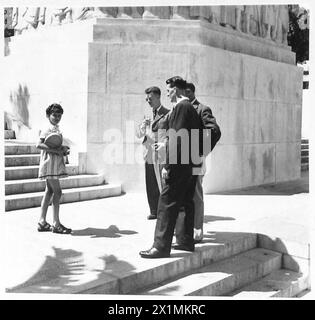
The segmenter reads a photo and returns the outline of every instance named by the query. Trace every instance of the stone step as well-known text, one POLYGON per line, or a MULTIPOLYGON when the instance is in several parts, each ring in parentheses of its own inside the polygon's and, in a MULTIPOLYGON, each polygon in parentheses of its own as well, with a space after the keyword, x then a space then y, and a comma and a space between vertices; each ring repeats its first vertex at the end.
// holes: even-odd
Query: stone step
POLYGON ((206 265, 231 257, 255 248, 257 244, 257 234, 249 233, 237 233, 222 232, 213 234, 213 241, 197 244, 194 253, 178 250, 176 251, 172 250, 170 258, 162 259, 160 265, 143 270, 137 270, 137 272, 130 273, 130 271, 122 272, 121 268, 114 263, 108 265, 108 269, 118 271, 112 275, 115 279, 115 283, 111 282, 98 285, 95 283, 93 288, 86 290, 79 291, 78 293, 97 293, 142 294, 143 288, 147 288, 151 286, 157 285, 164 281, 168 281, 179 275, 183 275, 194 270, 200 269, 206 265), (118 275, 120 279, 116 279, 118 275))
MULTIPOLYGON (((37 165, 33 166, 25 166, 9 167, 5 168, 5 180, 15 180, 26 179, 37 178, 38 176, 38 171, 39 167, 40 166, 37 165)), ((78 166, 72 165, 66 165, 66 169, 68 174, 71 175, 77 175, 79 170, 78 166)))
MULTIPOLYGON (((106 185, 93 186, 65 189, 62 192, 63 194, 60 202, 63 203, 75 202, 96 199, 104 198, 113 196, 117 196, 121 194, 121 185, 117 184, 108 184, 106 185)), ((35 192, 37 193, 19 194, 9 195, 5 196, 5 210, 9 211, 34 207, 39 207, 43 196, 43 192, 35 192)))
POLYGON ((309 169, 309 163, 302 163, 301 166, 301 171, 308 171, 309 169))
POLYGON ((15 131, 13 130, 7 129, 9 130, 5 130, 4 133, 4 138, 7 139, 14 139, 16 138, 15 133, 15 131))
POLYGON ((5 155, 12 155, 31 154, 40 154, 40 150, 36 148, 35 143, 33 144, 27 142, 23 143, 22 141, 13 141, 9 140, 11 141, 6 141, 4 146, 5 148, 5 155))
POLYGON ((301 159, 301 163, 309 163, 309 157, 307 156, 302 156, 301 159))
POLYGON ((5 167, 22 166, 39 165, 40 155, 38 154, 20 154, 18 155, 5 155, 5 167))
POLYGON ((266 299, 274 297, 294 297, 298 295, 308 289, 309 285, 309 278, 301 273, 296 272, 286 269, 280 269, 272 272, 268 275, 259 280, 254 282, 249 285, 229 294, 229 296, 233 296, 234 298, 249 299, 266 299))
POLYGON ((315 296, 314 292, 310 289, 307 289, 303 291, 294 297, 297 298, 309 300, 314 300, 314 296, 315 296))
MULTIPOLYGON (((16 180, 5 181, 5 193, 6 195, 26 193, 40 192, 45 190, 45 180, 34 179, 30 179, 16 180)), ((59 180, 62 188, 63 189, 82 187, 104 184, 104 176, 95 174, 91 175, 87 174, 80 175, 75 175, 64 178, 59 180)))
POLYGON ((17 139, 12 140, 10 139, 4 139, 4 143, 7 144, 16 144, 31 145, 35 145, 36 143, 36 141, 28 141, 17 139))
POLYGON ((141 292, 138 294, 147 295, 185 296, 221 296, 226 295, 233 291, 261 278, 269 274, 273 271, 281 268, 281 264, 282 254, 274 251, 260 248, 257 248, 244 252, 224 260, 213 263, 173 280, 141 292))
POLYGON ((106 264, 106 271, 99 277, 99 270, 89 270, 94 273, 89 275, 96 280, 90 281, 89 277, 84 277, 84 279, 80 279, 78 284, 73 286, 64 286, 64 279, 61 277, 51 277, 45 276, 45 270, 38 274, 38 278, 34 277, 24 285, 9 292, 39 293, 40 292, 58 293, 105 294, 132 294, 152 285, 156 285, 162 282, 173 278, 181 274, 185 274, 190 271, 198 269, 209 264, 255 248, 257 245, 257 234, 251 233, 215 232, 203 243, 197 244, 195 252, 176 251, 172 250, 170 258, 154 260, 146 259, 141 259, 138 254, 134 257, 135 261, 134 266, 139 265, 130 270, 129 264, 122 266, 121 260, 115 260, 106 264), (136 263, 139 259, 143 262, 140 265, 136 263), (48 291, 44 288, 50 288, 48 291))
POLYGON ((302 144, 301 146, 301 150, 309 150, 309 144, 302 144))

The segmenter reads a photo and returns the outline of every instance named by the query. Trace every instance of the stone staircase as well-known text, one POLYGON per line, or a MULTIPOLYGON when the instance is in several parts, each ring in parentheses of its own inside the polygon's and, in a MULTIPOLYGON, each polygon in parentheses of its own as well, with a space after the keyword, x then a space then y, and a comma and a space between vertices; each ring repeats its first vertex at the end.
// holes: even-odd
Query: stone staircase
MULTIPOLYGON (((294 257, 288 253, 284 246, 279 246, 276 251, 259 246, 265 243, 266 247, 270 247, 270 241, 263 240, 266 236, 253 233, 237 233, 233 235, 224 232, 215 234, 214 241, 197 244, 195 252, 191 253, 183 251, 172 252, 171 258, 148 260, 144 260, 140 258, 141 266, 133 269, 122 267, 120 260, 107 261, 106 266, 106 272, 101 276, 95 277, 95 281, 87 282, 83 280, 76 286, 63 286, 64 281, 63 277, 55 278, 34 278, 25 285, 11 289, 7 288, 7 292, 33 293, 110 294, 171 296, 223 296, 244 299, 263 299, 275 297, 299 297, 310 290, 309 269, 303 270, 302 264, 294 263, 294 257)), ((40 274, 44 274, 45 270, 41 270, 40 274)), ((91 273, 90 278, 94 278, 91 273)))
MULTIPOLYGON (((283 257, 284 253, 256 246, 254 238, 246 240, 246 236, 239 241, 247 241, 247 244, 236 254, 229 250, 229 246, 227 242, 220 248, 220 252, 214 252, 215 248, 203 248, 201 256, 201 266, 195 269, 184 272, 161 282, 133 292, 131 293, 140 295, 187 296, 224 296, 242 299, 263 299, 275 297, 296 297, 310 288, 310 282, 307 271, 303 274, 299 267, 291 269, 285 265, 283 257), (226 254, 222 254, 225 250, 226 254)), ((250 235, 254 237, 259 235, 250 235)))
POLYGON ((309 169, 309 140, 307 139, 302 139, 301 142, 301 171, 308 171, 309 169))
POLYGON ((7 139, 15 139, 15 132, 14 130, 6 129, 5 128, 4 134, 4 138, 7 139))
MULTIPOLYGON (((28 208, 40 206, 45 186, 45 182, 37 179, 38 173, 40 151, 36 149, 35 144, 28 143, 12 139, 7 139, 4 144, 5 150, 5 211, 28 208)), ((66 167, 69 177, 60 180, 63 192, 61 203, 72 202, 116 196, 121 194, 121 185, 105 184, 103 175, 91 174, 80 174, 78 165, 67 164, 66 167)))

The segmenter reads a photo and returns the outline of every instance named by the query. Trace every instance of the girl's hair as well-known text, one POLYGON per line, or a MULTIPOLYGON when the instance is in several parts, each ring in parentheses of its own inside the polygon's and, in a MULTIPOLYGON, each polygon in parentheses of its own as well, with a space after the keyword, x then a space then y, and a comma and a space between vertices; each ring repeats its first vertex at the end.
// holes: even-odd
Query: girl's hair
POLYGON ((60 104, 54 103, 50 105, 49 105, 47 109, 46 110, 46 116, 48 116, 52 114, 54 112, 63 114, 63 109, 60 104))

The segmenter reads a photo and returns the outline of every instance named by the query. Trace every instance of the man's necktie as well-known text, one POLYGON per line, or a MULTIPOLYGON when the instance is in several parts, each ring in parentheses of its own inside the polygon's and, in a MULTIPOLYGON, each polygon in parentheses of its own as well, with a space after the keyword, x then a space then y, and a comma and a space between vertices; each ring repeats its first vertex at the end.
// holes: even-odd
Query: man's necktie
POLYGON ((157 114, 157 110, 155 109, 153 112, 153 118, 154 120, 157 114))

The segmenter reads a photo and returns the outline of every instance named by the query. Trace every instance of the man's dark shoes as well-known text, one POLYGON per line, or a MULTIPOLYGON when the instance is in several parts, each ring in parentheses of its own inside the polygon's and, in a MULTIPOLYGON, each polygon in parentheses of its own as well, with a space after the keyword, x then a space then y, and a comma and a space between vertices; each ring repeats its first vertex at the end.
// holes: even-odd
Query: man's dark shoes
POLYGON ((142 258, 151 258, 149 259, 156 258, 165 258, 170 256, 170 253, 164 252, 157 249, 153 247, 151 249, 143 251, 139 251, 141 252, 139 253, 142 258))
POLYGON ((180 250, 194 252, 195 247, 193 246, 195 245, 189 245, 179 244, 175 244, 171 247, 175 250, 180 250))
POLYGON ((155 214, 151 214, 148 216, 147 217, 148 220, 152 220, 157 219, 157 215, 156 214, 154 215, 155 214))

